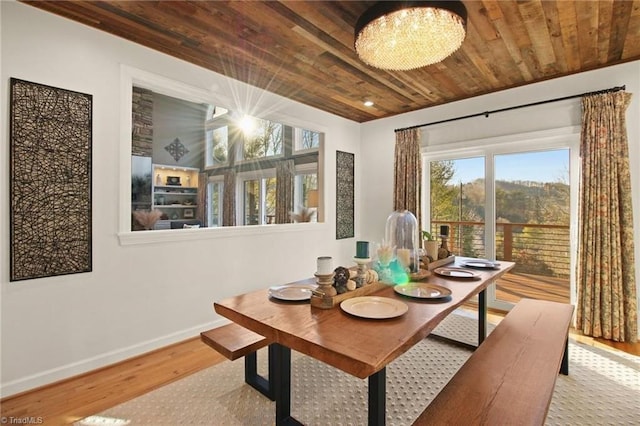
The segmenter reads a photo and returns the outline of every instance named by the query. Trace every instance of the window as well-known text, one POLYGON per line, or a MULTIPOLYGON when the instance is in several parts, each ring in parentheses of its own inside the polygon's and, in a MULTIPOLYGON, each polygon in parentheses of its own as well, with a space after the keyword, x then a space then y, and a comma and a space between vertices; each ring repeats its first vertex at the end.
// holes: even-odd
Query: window
POLYGON ((228 163, 229 153, 229 132, 228 128, 229 112, 227 109, 217 106, 207 105, 207 109, 205 125, 205 167, 224 165, 228 163))
POLYGON ((321 133, 304 129, 296 129, 294 138, 295 140, 295 147, 296 151, 306 150, 310 149, 319 148, 321 140, 321 133))
POLYGON ((450 250, 457 255, 516 262, 516 267, 488 289, 489 307, 507 310, 521 298, 528 297, 567 303, 572 299, 572 266, 575 241, 570 237, 576 222, 571 220, 571 210, 575 208, 577 196, 577 174, 575 166, 578 162, 578 134, 557 131, 557 135, 544 134, 513 135, 507 143, 486 144, 480 149, 471 141, 468 149, 444 149, 426 155, 425 165, 429 178, 429 217, 422 227, 436 233, 440 226, 449 226, 448 245, 450 250))
POLYGON ((276 199, 276 177, 244 180, 242 185, 243 189, 243 195, 244 213, 243 217, 244 225, 262 225, 275 223, 276 199))
POLYGON ((243 159, 248 160, 277 156, 283 154, 283 145, 284 137, 283 133, 284 127, 281 123, 245 116, 242 120, 241 124, 243 136, 243 159))
POLYGON ((314 169, 310 171, 296 171, 296 174, 294 182, 294 206, 302 206, 308 208, 314 208, 318 207, 318 194, 317 196, 318 184, 317 174, 314 169), (316 191, 315 194, 311 191, 316 191))
POLYGON ((223 212, 222 206, 223 188, 223 181, 210 181, 207 188, 208 192, 209 207, 208 210, 208 227, 217 227, 222 226, 223 212))
MULTIPOLYGON (((252 117, 245 120, 241 114, 216 105, 208 91, 126 66, 122 66, 121 91, 123 101, 122 128, 131 128, 131 132, 123 132, 122 149, 131 153, 131 160, 122 165, 132 179, 121 187, 120 234, 122 243, 145 240, 141 233, 134 238, 127 235, 137 229, 132 212, 138 210, 157 210, 163 213, 152 229, 172 229, 173 222, 186 220, 200 224, 202 228, 223 226, 225 197, 229 198, 235 207, 233 223, 241 226, 245 224, 266 224, 275 222, 275 168, 281 159, 293 161, 297 171, 299 165, 309 166, 315 175, 315 187, 321 189, 317 182, 321 176, 320 153, 324 137, 322 133, 272 120, 252 117), (303 151, 296 150, 297 139, 306 140, 303 151), (225 188, 230 181, 235 181, 233 188, 225 188)), ((303 184, 301 196, 294 192, 291 196, 306 204, 308 184, 303 184)))
POLYGON ((209 167, 212 166, 225 165, 228 161, 228 126, 223 126, 218 128, 206 128, 206 162, 205 166, 209 167))

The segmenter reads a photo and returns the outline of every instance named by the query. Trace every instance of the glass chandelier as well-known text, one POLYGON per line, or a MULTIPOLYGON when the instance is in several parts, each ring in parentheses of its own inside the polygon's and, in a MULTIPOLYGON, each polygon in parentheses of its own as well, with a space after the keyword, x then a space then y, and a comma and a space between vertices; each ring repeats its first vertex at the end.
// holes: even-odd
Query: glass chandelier
POLYGON ((364 63, 377 68, 391 70, 410 70, 440 62, 460 48, 466 34, 466 25, 467 13, 462 1, 380 1, 370 8, 359 18, 355 27, 355 51, 364 63))

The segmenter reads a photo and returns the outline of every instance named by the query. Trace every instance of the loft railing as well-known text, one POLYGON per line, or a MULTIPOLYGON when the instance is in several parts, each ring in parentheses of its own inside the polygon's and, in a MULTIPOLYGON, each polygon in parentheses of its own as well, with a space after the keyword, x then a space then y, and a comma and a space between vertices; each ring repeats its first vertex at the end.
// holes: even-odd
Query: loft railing
MULTIPOLYGON (((562 225, 544 224, 505 223, 499 222, 496 226, 496 260, 515 261, 514 272, 528 273, 547 276, 568 278, 570 274, 570 245, 569 226, 562 225)), ((437 233, 441 225, 449 225, 450 235, 448 241, 449 250, 456 255, 483 258, 487 257, 484 242, 485 226, 483 222, 463 221, 433 221, 431 225, 432 232, 437 233)))

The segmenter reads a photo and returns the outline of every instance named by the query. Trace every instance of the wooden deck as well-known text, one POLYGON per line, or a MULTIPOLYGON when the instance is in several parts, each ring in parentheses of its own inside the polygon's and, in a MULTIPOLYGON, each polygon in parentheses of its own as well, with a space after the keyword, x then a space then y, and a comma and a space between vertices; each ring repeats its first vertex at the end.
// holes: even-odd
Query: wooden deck
POLYGON ((515 303, 523 298, 528 298, 566 303, 570 303, 570 284, 568 278, 559 278, 528 274, 509 272, 496 282, 496 295, 499 300, 515 303))

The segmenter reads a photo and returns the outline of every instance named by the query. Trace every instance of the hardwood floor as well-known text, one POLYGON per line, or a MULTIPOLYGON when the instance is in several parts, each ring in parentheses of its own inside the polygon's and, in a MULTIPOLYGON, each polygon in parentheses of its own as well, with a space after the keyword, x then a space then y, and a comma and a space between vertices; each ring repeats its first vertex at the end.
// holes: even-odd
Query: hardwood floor
MULTIPOLYGON (((4 399, 0 401, 0 411, 7 424, 11 424, 11 418, 18 419, 29 417, 42 418, 42 425, 61 425, 70 424, 85 417, 95 414, 201 370, 227 359, 200 341, 197 337, 85 374, 4 399)), ((640 343, 632 344, 623 344, 582 336, 572 331, 572 337, 585 344, 607 348, 615 348, 640 356, 640 343)), ((491 311, 488 319, 496 324, 501 318, 503 313, 491 311)))
POLYGON ((227 359, 206 345, 197 337, 91 372, 34 390, 6 398, 0 401, 1 418, 6 419, 6 424, 11 424, 11 418, 18 419, 30 417, 40 418, 45 425, 66 425, 114 406, 218 363, 227 359))

